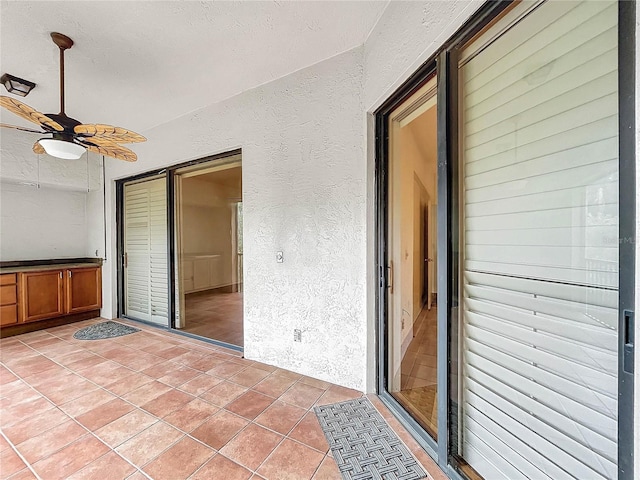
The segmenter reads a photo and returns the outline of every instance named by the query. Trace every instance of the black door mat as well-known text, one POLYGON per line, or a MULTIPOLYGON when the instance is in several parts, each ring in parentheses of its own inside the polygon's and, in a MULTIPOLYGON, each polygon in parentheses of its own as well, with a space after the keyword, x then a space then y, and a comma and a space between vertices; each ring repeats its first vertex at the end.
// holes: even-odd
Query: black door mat
POLYGON ((137 332, 139 331, 139 329, 111 321, 106 321, 83 328, 75 332, 73 336, 75 339, 84 340, 95 340, 111 338, 122 336, 137 332))
POLYGON ((334 404, 316 407, 314 409, 328 442, 335 460, 342 476, 345 480, 418 480, 428 477, 421 466, 366 397, 334 404))

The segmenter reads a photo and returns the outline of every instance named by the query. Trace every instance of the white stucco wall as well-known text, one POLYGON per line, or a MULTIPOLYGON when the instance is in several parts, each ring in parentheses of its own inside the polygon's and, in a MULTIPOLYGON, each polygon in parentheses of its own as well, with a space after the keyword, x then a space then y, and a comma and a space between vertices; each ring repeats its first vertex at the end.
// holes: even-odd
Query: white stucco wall
MULTIPOLYGON (((375 306, 373 301, 375 281, 367 282, 372 272, 373 203, 372 198, 373 152, 365 153, 368 126, 366 112, 370 112, 423 62, 462 24, 480 3, 461 2, 392 2, 364 46, 145 132, 149 142, 135 147, 140 159, 136 165, 110 161, 107 166, 107 181, 241 147, 243 151, 243 177, 245 224, 245 356, 353 388, 370 391, 374 390, 375 306), (293 329, 302 329, 302 343, 293 343, 293 329), (286 261, 279 265, 275 260, 275 251, 283 250, 286 261)), ((109 261, 105 271, 105 297, 112 300, 104 308, 104 316, 115 315, 115 264, 109 261)), ((110 184, 108 218, 111 259, 115 254, 114 186, 110 184)))
MULTIPOLYGON (((365 388, 367 327, 366 319, 366 172, 362 115, 362 52, 359 48, 146 132, 148 143, 134 146, 140 158, 136 164, 108 161, 107 178, 113 195, 113 179, 242 147, 244 228, 245 356, 361 390, 365 388), (302 329, 302 343, 293 342, 293 329, 302 329), (276 251, 284 251, 284 264, 276 263, 276 251)), ((111 260, 105 267, 105 299, 112 299, 103 312, 105 316, 115 315, 114 264, 111 260)), ((113 199, 109 199, 110 239, 114 239, 115 212, 113 199)), ((115 257, 115 246, 111 243, 111 258, 115 257)))

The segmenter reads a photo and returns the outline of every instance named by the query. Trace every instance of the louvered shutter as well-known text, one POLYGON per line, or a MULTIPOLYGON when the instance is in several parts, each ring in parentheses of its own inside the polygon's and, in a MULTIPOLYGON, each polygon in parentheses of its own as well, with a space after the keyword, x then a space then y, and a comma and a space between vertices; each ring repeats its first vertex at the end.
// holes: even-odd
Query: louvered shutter
POLYGON ((167 231, 165 178, 153 180, 125 186, 125 247, 127 255, 127 268, 125 269, 126 313, 130 317, 167 325, 168 313, 167 274, 167 231))
POLYGON ((461 87, 463 231, 462 294, 463 341, 461 446, 463 458, 486 479, 596 479, 617 477, 617 371, 618 239, 617 4, 611 1, 559 2, 522 2, 461 56, 460 75, 461 87))

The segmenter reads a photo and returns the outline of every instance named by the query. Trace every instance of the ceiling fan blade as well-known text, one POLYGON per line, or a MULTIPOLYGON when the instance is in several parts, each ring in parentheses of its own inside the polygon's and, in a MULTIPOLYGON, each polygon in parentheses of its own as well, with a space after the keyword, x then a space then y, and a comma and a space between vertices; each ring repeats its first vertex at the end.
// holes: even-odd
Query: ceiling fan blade
POLYGON ((5 96, 0 96, 0 105, 8 110, 24 119, 56 131, 62 131, 65 129, 57 122, 27 105, 12 98, 5 96))
POLYGON ((40 141, 36 141, 33 146, 33 152, 37 154, 44 154, 46 153, 44 149, 39 142, 40 141))
POLYGON ((135 162, 137 159, 137 155, 131 150, 106 139, 97 137, 93 137, 89 138, 77 138, 77 141, 87 148, 89 151, 129 162, 135 162))
POLYGON ((0 128, 9 128, 21 131, 32 133, 42 134, 47 133, 42 131, 30 129, 18 126, 1 123, 0 124, 0 128))
POLYGON ((109 125, 97 124, 81 124, 74 127, 74 132, 79 135, 82 135, 89 139, 96 137, 104 138, 116 143, 137 143, 146 141, 145 137, 139 134, 121 127, 117 127, 109 125))

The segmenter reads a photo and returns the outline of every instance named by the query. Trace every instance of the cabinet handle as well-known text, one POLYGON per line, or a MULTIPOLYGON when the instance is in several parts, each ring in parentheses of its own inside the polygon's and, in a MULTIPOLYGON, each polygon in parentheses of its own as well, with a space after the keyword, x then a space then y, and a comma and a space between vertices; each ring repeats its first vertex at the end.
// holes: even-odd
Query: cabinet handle
POLYGON ((59 278, 62 279, 63 278, 63 274, 61 270, 59 273, 59 278))
POLYGON ((72 277, 72 273, 71 270, 68 270, 68 278, 71 278, 72 277))

